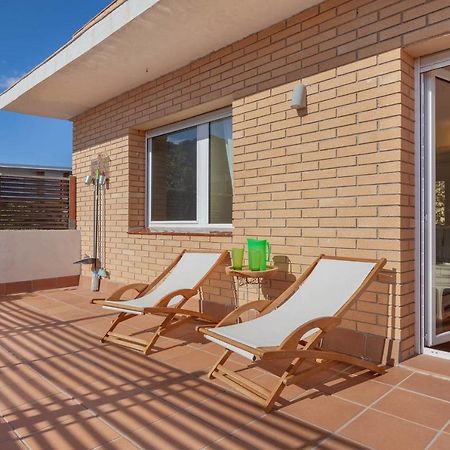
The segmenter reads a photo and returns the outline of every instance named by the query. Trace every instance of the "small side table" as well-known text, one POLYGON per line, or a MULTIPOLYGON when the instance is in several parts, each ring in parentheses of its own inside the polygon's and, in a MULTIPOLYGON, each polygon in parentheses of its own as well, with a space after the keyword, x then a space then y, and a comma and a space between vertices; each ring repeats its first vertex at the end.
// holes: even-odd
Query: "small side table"
POLYGON ((243 266, 241 270, 234 269, 230 266, 226 267, 225 270, 226 274, 234 278, 234 286, 235 294, 237 302, 239 301, 239 287, 247 285, 258 285, 258 300, 261 300, 262 285, 268 281, 279 269, 275 266, 269 266, 268 264, 266 270, 258 271, 251 271, 247 266, 243 266))

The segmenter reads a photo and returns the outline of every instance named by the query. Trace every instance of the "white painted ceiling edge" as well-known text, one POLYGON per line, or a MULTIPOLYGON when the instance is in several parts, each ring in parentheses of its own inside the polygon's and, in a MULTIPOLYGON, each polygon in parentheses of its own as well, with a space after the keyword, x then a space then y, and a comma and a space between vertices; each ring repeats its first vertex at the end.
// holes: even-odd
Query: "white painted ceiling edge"
POLYGON ((317 4, 324 0, 224 0, 128 0, 75 39, 67 44, 0 95, 0 110, 64 119, 70 119, 114 97, 183 66, 197 59, 317 4))

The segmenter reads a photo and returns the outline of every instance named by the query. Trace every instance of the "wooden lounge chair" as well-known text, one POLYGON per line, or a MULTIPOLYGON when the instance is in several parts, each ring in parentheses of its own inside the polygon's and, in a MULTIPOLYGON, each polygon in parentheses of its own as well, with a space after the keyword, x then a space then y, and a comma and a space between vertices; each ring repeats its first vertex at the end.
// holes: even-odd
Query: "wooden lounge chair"
POLYGON ((267 413, 271 410, 285 386, 292 384, 306 376, 308 371, 300 371, 303 360, 311 360, 331 362, 336 361, 351 364, 378 373, 383 373, 385 369, 368 361, 342 353, 321 349, 322 338, 325 334, 339 325, 341 317, 367 288, 386 263, 386 259, 374 260, 326 256, 322 254, 286 291, 273 301, 261 300, 250 302, 233 311, 215 326, 201 326, 197 329, 204 334, 206 338, 220 345, 226 349, 209 374, 209 378, 218 378, 243 394, 263 405, 267 413), (277 359, 286 360, 286 369, 271 391, 225 367, 224 363, 234 352, 253 361, 260 360, 264 361, 277 359), (241 322, 241 315, 253 309, 260 315, 252 320, 241 322))
POLYGON ((148 354, 160 336, 191 319, 196 319, 212 323, 218 322, 213 317, 202 312, 183 308, 184 304, 191 298, 198 293, 202 284, 211 272, 224 261, 229 252, 215 253, 183 250, 177 258, 150 284, 144 284, 138 283, 130 284, 119 289, 106 299, 93 299, 92 303, 101 304, 106 309, 120 313, 100 341, 113 343, 123 346, 148 354), (112 332, 120 323, 138 315, 147 314, 162 315, 164 319, 149 341, 112 332), (137 291, 137 296, 131 300, 122 300, 124 293, 131 290, 137 291))

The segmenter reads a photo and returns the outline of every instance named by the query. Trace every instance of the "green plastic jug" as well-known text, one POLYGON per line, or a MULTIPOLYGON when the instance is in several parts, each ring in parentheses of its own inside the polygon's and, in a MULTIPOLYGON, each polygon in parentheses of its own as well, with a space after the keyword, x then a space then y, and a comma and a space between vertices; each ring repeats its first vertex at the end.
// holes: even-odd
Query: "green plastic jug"
POLYGON ((271 250, 269 242, 266 240, 251 239, 247 239, 248 247, 248 256, 249 260, 248 263, 250 270, 257 270, 253 260, 255 252, 259 252, 259 270, 266 270, 267 266, 267 261, 270 261, 270 256, 271 250))

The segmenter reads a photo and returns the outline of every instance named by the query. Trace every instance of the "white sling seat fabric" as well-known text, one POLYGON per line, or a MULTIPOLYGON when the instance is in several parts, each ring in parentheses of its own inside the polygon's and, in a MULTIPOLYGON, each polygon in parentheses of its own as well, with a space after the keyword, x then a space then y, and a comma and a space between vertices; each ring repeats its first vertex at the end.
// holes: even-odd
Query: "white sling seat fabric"
MULTIPOLYGON (((215 333, 254 348, 279 346, 288 335, 301 325, 311 320, 326 316, 334 316, 360 286, 374 267, 376 263, 331 259, 321 259, 311 273, 295 293, 283 304, 271 312, 246 322, 210 329, 215 333)), ((210 336, 205 335, 208 339, 222 346, 251 359, 255 359, 254 355, 237 347, 210 336)), ((304 337, 317 331, 313 330, 304 337)))
MULTIPOLYGON (((118 306, 116 307, 103 306, 103 308, 116 311, 119 310, 126 312, 138 314, 143 314, 140 312, 127 309, 127 306, 140 307, 151 307, 155 305, 166 295, 174 291, 181 289, 193 289, 215 264, 222 254, 218 253, 206 253, 186 252, 171 271, 161 283, 147 294, 137 299, 122 301, 110 301, 118 306)), ((168 304, 169 307, 179 302, 183 296, 175 296, 168 304)))

